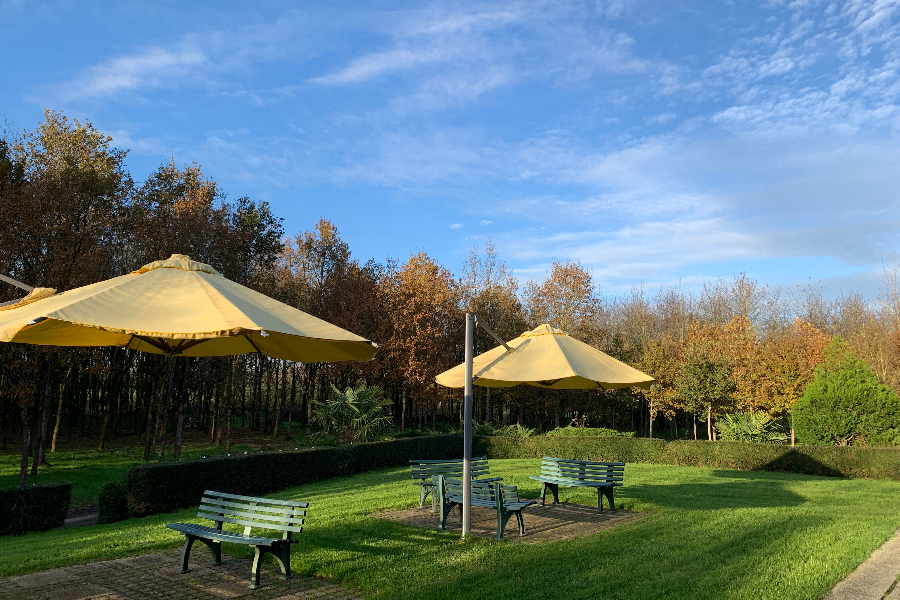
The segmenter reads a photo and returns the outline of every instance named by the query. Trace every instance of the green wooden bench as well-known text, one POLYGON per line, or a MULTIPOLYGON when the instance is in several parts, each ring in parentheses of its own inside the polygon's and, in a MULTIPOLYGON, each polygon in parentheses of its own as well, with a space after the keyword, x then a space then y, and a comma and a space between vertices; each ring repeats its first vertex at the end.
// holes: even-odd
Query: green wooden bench
POLYGON ((252 566, 250 590, 259 587, 259 569, 262 557, 268 552, 279 562, 284 580, 291 578, 290 561, 290 546, 298 541, 292 539, 292 534, 301 532, 309 504, 305 502, 287 501, 236 495, 212 491, 204 491, 197 517, 215 521, 215 527, 195 524, 179 523, 168 524, 167 527, 184 534, 186 539, 181 553, 181 573, 187 573, 189 557, 192 545, 199 540, 209 547, 213 555, 213 564, 221 564, 221 542, 246 544, 255 548, 255 555, 252 566), (250 534, 253 528, 283 532, 280 538, 250 534), (243 533, 223 530, 223 522, 244 526, 243 533))
MULTIPOLYGON (((516 486, 510 485, 503 485, 498 481, 472 480, 471 485, 471 505, 493 509, 497 510, 497 532, 496 539, 500 540, 504 539, 504 530, 509 519, 513 514, 517 518, 520 537, 525 535, 525 530, 522 509, 535 504, 535 500, 519 500, 516 486)), ((440 529, 444 531, 449 513, 456 505, 460 506, 460 515, 462 511, 463 480, 450 478, 442 475, 436 477, 436 490, 439 496, 440 514, 440 529)))
POLYGON ((545 505, 545 497, 547 489, 551 489, 555 504, 559 502, 558 490, 560 485, 572 487, 596 487, 598 494, 598 506, 599 512, 603 512, 602 501, 603 495, 607 497, 610 510, 615 510, 613 491, 615 487, 623 485, 624 462, 599 462, 561 459, 544 456, 542 461, 541 468, 541 474, 529 478, 542 482, 541 499, 541 505, 545 505))
MULTIPOLYGON (((448 477, 459 479, 463 477, 463 459, 447 459, 445 460, 410 460, 412 477, 420 487, 420 495, 419 508, 424 508, 424 503, 429 494, 432 493, 432 512, 436 511, 436 501, 433 492, 435 485, 434 477, 442 475, 448 477)), ((475 479, 490 475, 486 456, 472 458, 471 469, 471 477, 475 479)), ((489 478, 481 481, 498 481, 503 478, 489 478)))

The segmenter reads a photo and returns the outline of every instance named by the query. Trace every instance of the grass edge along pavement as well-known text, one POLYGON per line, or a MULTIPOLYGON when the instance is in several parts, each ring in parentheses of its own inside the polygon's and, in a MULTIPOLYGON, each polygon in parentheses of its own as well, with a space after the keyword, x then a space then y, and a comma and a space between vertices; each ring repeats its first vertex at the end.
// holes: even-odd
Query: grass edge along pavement
MULTIPOLYGON (((899 522, 894 506, 900 482, 829 478, 791 474, 718 470, 704 468, 635 464, 626 466, 626 485, 616 490, 617 506, 649 513, 639 521, 580 538, 529 545, 512 544, 483 539, 459 540, 455 534, 410 527, 369 517, 371 512, 412 507, 419 499, 405 467, 311 483, 271 495, 311 502, 308 523, 293 552, 292 567, 297 574, 322 576, 370 594, 395 598, 417 598, 422 590, 409 582, 427 581, 432 597, 482 597, 486 584, 500 598, 542 597, 549 594, 575 597, 644 598, 658 597, 818 599, 893 534, 899 522)), ((59 566, 148 553, 181 545, 181 538, 163 527, 168 522, 193 520, 196 508, 119 523, 0 539, 0 575, 6 576, 59 566)), ((537 497, 540 485, 527 479, 539 466, 538 459, 492 460, 490 468, 529 497, 537 497)), ((590 505, 594 500, 593 490, 561 489, 561 499, 590 505)), ((250 556, 246 547, 224 547, 227 554, 250 556)), ((208 561, 208 551, 201 547, 193 560, 208 561)), ((262 576, 274 577, 277 569, 270 562, 262 576)))

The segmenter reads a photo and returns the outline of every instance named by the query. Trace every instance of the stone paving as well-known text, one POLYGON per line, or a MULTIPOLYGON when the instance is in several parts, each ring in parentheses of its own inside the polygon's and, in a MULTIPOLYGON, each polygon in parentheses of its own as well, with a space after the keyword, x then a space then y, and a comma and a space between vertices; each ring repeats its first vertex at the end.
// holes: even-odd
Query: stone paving
POLYGON ((872 553, 870 557, 855 570, 835 585, 824 600, 900 600, 900 587, 896 584, 900 574, 900 529, 892 537, 872 553))
MULTIPOLYGON (((640 519, 644 514, 637 512, 621 510, 598 512, 596 507, 576 504, 562 503, 555 505, 549 503, 545 506, 533 505, 523 510, 526 534, 523 538, 519 536, 517 521, 513 515, 508 522, 504 534, 504 539, 511 542, 524 543, 533 543, 569 539, 583 536, 640 519)), ((421 509, 417 508, 373 514, 374 517, 425 528, 438 529, 438 515, 431 512, 430 507, 421 509)), ((471 527, 473 536, 496 537, 496 510, 473 506, 471 527)), ((454 509, 447 521, 447 530, 460 532, 459 509, 454 509)))
POLYGON ((353 599, 362 598, 358 593, 320 578, 295 576, 290 580, 281 580, 280 571, 274 563, 265 562, 261 575, 261 587, 256 590, 248 589, 251 564, 250 559, 229 557, 223 553, 223 564, 212 567, 210 553, 202 547, 194 547, 189 574, 179 574, 180 550, 54 569, 21 576, 0 579, 0 600, 139 600, 151 598, 181 600, 205 600, 246 597, 256 600, 353 599))

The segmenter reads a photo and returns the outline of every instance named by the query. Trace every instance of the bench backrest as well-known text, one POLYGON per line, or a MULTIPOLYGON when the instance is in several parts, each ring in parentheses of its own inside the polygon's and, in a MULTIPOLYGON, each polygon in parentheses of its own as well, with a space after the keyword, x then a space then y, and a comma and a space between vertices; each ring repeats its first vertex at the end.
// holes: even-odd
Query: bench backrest
POLYGON ((282 531, 284 539, 291 540, 291 533, 301 533, 309 503, 305 502, 276 500, 223 493, 206 490, 203 495, 197 516, 215 521, 217 529, 221 529, 223 522, 231 523, 244 526, 243 536, 249 536, 252 528, 282 531))
POLYGON ((542 476, 576 480, 580 482, 590 483, 595 482, 616 485, 622 485, 625 462, 601 462, 561 459, 545 456, 542 461, 541 470, 542 476))
MULTIPOLYGON (((410 460, 412 478, 430 482, 432 478, 441 475, 454 478, 462 478, 463 470, 463 459, 449 459, 445 460, 410 460)), ((471 476, 474 478, 491 475, 489 474, 487 458, 483 456, 472 458, 471 471, 471 476)))
MULTIPOLYGON (((473 505, 496 507, 498 500, 504 504, 519 502, 516 485, 503 485, 498 481, 488 482, 473 480, 471 484, 471 497, 473 505)), ((463 480, 441 476, 438 480, 443 482, 443 486, 439 488, 446 499, 455 502, 462 503, 463 480)))

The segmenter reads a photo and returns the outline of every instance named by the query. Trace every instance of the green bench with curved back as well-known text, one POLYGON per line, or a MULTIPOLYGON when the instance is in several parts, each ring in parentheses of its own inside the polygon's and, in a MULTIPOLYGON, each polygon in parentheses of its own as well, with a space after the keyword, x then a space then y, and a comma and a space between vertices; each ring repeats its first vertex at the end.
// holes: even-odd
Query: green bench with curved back
MULTIPOLYGON (((432 513, 436 508, 436 500, 433 493, 435 486, 434 477, 443 476, 459 479, 463 477, 463 459, 425 460, 414 459, 409 461, 413 478, 420 487, 420 495, 419 508, 424 508, 424 503, 429 494, 432 493, 432 513)), ((471 478, 476 479, 490 475, 486 456, 472 458, 471 469, 471 478)), ((503 478, 487 478, 480 481, 498 481, 503 478)))
POLYGON ((208 491, 204 491, 197 517, 215 521, 215 527, 185 523, 173 523, 166 526, 184 534, 186 539, 181 553, 181 573, 188 573, 188 561, 192 545, 197 541, 201 541, 209 547, 213 555, 213 565, 221 564, 221 542, 246 544, 255 548, 255 556, 252 564, 250 589, 259 588, 259 569, 262 557, 267 553, 273 555, 280 565, 283 579, 291 579, 290 560, 291 545, 298 541, 291 538, 293 533, 301 533, 309 503, 303 502, 276 500, 208 491), (253 528, 281 532, 281 537, 251 534, 253 528), (223 522, 244 526, 243 532, 223 531, 223 522))
MULTIPOLYGON (((525 535, 525 530, 522 509, 535 504, 535 500, 519 500, 516 486, 510 485, 502 485, 499 481, 471 480, 471 505, 493 509, 497 510, 497 530, 496 539, 501 541, 504 537, 504 530, 509 519, 513 514, 517 518, 520 537, 525 535)), ((439 498, 438 502, 440 507, 440 529, 444 531, 450 511, 456 506, 460 506, 460 513, 462 513, 463 480, 438 475, 436 479, 436 489, 439 498)))
POLYGON ((596 487, 598 494, 598 506, 599 512, 603 512, 602 500, 603 496, 607 497, 610 510, 615 510, 613 491, 615 487, 622 486, 625 463, 621 462, 601 462, 561 459, 545 456, 542 460, 540 476, 529 476, 531 479, 542 482, 541 498, 541 505, 545 505, 545 497, 547 489, 551 489, 554 499, 554 503, 559 503, 558 489, 560 485, 571 487, 596 487))

